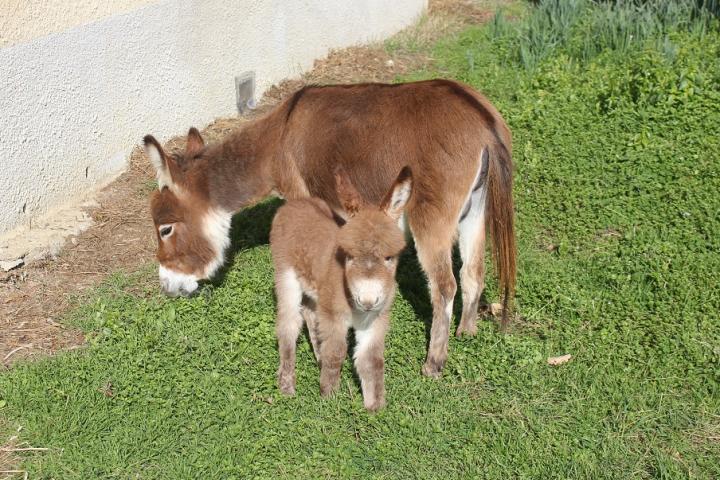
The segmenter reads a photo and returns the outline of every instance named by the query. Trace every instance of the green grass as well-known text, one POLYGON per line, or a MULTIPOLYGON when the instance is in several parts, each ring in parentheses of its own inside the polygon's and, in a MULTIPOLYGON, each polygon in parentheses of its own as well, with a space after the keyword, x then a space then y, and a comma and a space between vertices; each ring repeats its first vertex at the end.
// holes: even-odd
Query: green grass
POLYGON ((675 52, 667 46, 667 36, 671 31, 690 30, 696 33, 705 33, 716 15, 720 14, 720 2, 716 0, 542 0, 520 23, 510 27, 497 16, 493 35, 505 35, 515 46, 512 58, 527 68, 532 68, 559 50, 580 61, 588 61, 607 49, 622 53, 628 52, 651 43, 657 49, 673 56, 675 52))
MULTIPOLYGON (((0 376, 0 412, 14 430, 21 425, 20 441, 52 450, 22 457, 32 478, 238 478, 257 477, 498 478, 720 478, 720 248, 720 32, 713 22, 705 31, 671 30, 666 33, 678 55, 666 56, 653 38, 629 52, 607 49, 581 63, 567 50, 588 37, 582 29, 531 69, 518 62, 517 33, 497 34, 497 25, 471 29, 435 47, 436 69, 416 73, 412 79, 440 75, 462 79, 481 89, 498 105, 514 131, 520 270, 517 305, 521 317, 512 333, 501 336, 491 322, 480 322, 477 339, 450 340, 450 359, 441 381, 420 377, 430 311, 425 284, 412 251, 403 256, 387 352, 388 408, 374 416, 366 413, 348 361, 339 395, 326 401, 319 396, 318 372, 306 339, 300 342, 297 397, 281 398, 274 383, 278 359, 273 331, 274 303, 267 233, 276 202, 265 203, 238 216, 233 224, 235 257, 224 278, 193 299, 166 300, 136 278, 115 276, 72 316, 91 335, 88 349, 18 366, 0 376), (548 367, 546 357, 567 353, 575 357, 566 366, 548 367)), ((488 298, 497 296, 491 282, 488 298)))

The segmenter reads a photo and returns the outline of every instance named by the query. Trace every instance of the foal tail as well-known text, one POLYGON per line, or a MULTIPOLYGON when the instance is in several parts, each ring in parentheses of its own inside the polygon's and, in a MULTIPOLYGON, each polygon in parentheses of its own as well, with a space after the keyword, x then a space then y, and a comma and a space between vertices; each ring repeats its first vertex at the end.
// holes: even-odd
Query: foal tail
POLYGON ((492 243, 491 250, 499 285, 504 292, 501 327, 504 331, 508 325, 509 311, 515 291, 516 275, 516 242, 514 228, 514 206, 512 193, 513 175, 512 159, 509 150, 503 143, 499 141, 490 145, 490 150, 487 181, 488 191, 485 216, 492 243))

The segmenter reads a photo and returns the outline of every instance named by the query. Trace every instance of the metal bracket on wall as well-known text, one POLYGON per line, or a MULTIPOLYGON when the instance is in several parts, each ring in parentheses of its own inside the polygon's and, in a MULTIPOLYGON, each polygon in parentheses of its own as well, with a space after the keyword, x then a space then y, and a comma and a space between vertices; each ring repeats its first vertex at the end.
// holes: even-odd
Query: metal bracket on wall
POLYGON ((236 102, 239 114, 247 113, 255 108, 256 104, 254 96, 255 92, 255 71, 249 71, 235 77, 236 102))

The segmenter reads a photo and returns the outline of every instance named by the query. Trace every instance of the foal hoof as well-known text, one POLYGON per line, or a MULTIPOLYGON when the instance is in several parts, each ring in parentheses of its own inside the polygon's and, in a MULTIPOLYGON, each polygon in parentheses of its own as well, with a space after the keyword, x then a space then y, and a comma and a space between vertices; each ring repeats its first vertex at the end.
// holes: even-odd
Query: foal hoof
POLYGON ((280 385, 280 393, 286 396, 294 396, 296 392, 295 387, 294 385, 280 385))
POLYGON ((278 381, 279 389, 282 394, 287 396, 291 396, 295 395, 296 391, 295 386, 295 380, 294 376, 288 376, 280 375, 278 381))
POLYGON ((422 374, 427 377, 435 379, 439 379, 441 377, 444 364, 444 362, 437 362, 429 360, 425 362, 422 368, 422 374))
POLYGON ((339 384, 324 384, 326 385, 321 384, 320 389, 321 396, 326 398, 331 397, 339 390, 339 384))

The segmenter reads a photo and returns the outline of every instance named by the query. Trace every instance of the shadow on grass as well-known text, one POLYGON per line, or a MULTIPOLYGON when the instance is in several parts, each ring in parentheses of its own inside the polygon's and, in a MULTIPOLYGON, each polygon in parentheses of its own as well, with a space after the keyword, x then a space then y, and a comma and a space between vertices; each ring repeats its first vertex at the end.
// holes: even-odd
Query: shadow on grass
POLYGON ((283 203, 282 199, 274 198, 243 210, 233 217, 230 234, 231 243, 226 253, 227 261, 209 283, 215 287, 221 285, 233 263, 232 259, 241 251, 263 245, 268 245, 271 224, 277 210, 283 203))
POLYGON ((418 259, 416 251, 411 241, 401 257, 396 276, 399 290, 405 300, 409 303, 413 310, 417 319, 423 322, 426 327, 426 343, 429 342, 432 319, 432 307, 427 280, 418 259))
MULTIPOLYGON (((397 278, 399 289, 402 295, 410 304, 417 318, 425 324, 426 351, 429 345, 433 314, 427 279, 419 262, 415 248, 411 243, 406 249, 401 258, 397 273, 397 278)), ((454 335, 462 315, 462 296, 459 271, 462 263, 457 246, 453 250, 453 273, 458 283, 458 287, 454 300, 453 311, 454 320, 450 327, 450 336, 454 335)), ((482 292, 479 304, 483 309, 487 304, 486 291, 482 292)), ((478 321, 482 320, 479 315, 478 321)))

